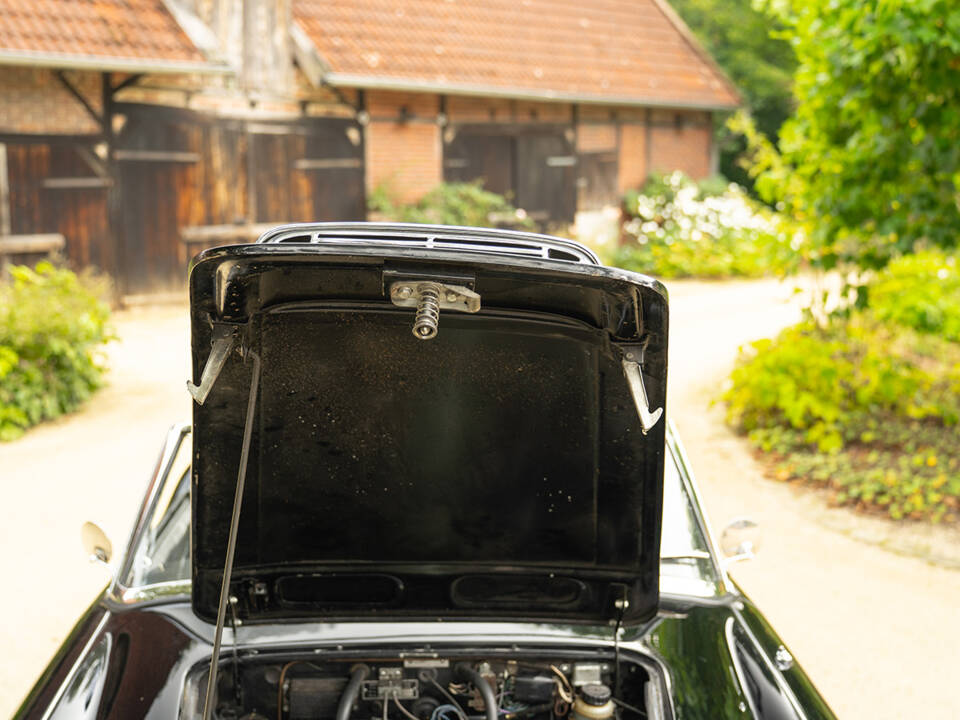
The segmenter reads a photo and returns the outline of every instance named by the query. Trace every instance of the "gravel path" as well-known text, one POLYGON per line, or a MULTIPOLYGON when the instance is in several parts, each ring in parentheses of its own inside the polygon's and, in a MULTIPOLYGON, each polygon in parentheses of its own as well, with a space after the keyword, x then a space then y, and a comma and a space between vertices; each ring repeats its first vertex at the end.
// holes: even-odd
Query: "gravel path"
MULTIPOLYGON (((714 524, 719 527, 734 515, 747 514, 765 526, 764 546, 755 561, 735 567, 736 580, 757 601, 839 715, 845 718, 948 718, 960 715, 954 683, 960 656, 960 573, 886 551, 825 528, 823 504, 817 496, 764 480, 744 444, 723 428, 721 408, 710 407, 741 343, 771 334, 798 316, 788 286, 764 281, 717 284, 670 282, 672 314, 669 411, 684 440, 714 524)), ((79 547, 79 525, 86 519, 100 523, 118 548, 124 543, 167 427, 189 417, 190 407, 183 385, 188 373, 188 330, 185 307, 169 306, 119 313, 116 321, 121 341, 112 345, 110 383, 77 415, 30 431, 22 440, 0 446, 0 475, 6 495, 0 514, 0 546, 5 549, 0 566, 3 578, 20 580, 0 598, 0 646, 8 649, 0 659, 0 718, 11 714, 79 615, 106 582, 106 572, 85 562, 79 547)), ((844 511, 832 511, 831 527, 854 528, 859 521, 844 511)), ((897 528, 882 522, 886 536, 899 534, 897 528)))

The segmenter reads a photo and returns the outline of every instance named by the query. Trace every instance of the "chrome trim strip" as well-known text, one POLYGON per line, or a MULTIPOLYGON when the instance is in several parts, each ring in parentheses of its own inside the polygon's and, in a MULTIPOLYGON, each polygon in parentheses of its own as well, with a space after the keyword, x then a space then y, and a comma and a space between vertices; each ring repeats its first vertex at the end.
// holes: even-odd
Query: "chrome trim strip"
POLYGON ((592 250, 575 241, 541 234, 521 231, 405 223, 380 223, 353 222, 349 223, 302 223, 281 225, 266 232, 257 240, 257 244, 280 244, 290 236, 311 235, 310 244, 326 241, 336 244, 356 243, 375 247, 378 243, 391 246, 406 244, 427 249, 448 250, 454 249, 508 255, 524 255, 562 262, 571 261, 548 257, 550 250, 576 255, 585 264, 601 265, 599 258, 592 250), (382 239, 369 238, 371 234, 381 235, 382 239), (435 240, 446 241, 451 244, 436 244, 435 240), (463 241, 463 247, 456 246, 456 241, 463 241))
POLYGON ((736 641, 733 632, 735 617, 728 617, 724 625, 724 633, 728 650, 742 695, 746 700, 751 712, 752 717, 756 719, 760 718, 754 699, 749 689, 745 676, 741 661, 736 650, 736 641))
POLYGON ((105 626, 111 615, 110 611, 106 611, 95 629, 79 654, 70 670, 64 678, 51 701, 47 706, 42 715, 40 720, 49 720, 70 684, 78 671, 80 666, 88 655, 95 643, 100 637, 105 626))
POLYGON ((701 531, 704 535, 715 571, 720 581, 720 594, 729 593, 731 589, 736 587, 730 580, 722 563, 718 551, 718 546, 705 510, 700 502, 700 493, 672 418, 668 417, 667 422, 666 442, 667 448, 677 464, 681 478, 684 483, 688 498, 701 531))
POLYGON ((122 597, 127 589, 122 583, 129 573, 132 560, 132 550, 141 540, 158 499, 158 492, 163 480, 169 473, 177 453, 186 435, 190 433, 192 426, 188 422, 172 425, 168 431, 152 476, 148 482, 142 505, 122 558, 115 571, 108 592, 115 597, 122 597))

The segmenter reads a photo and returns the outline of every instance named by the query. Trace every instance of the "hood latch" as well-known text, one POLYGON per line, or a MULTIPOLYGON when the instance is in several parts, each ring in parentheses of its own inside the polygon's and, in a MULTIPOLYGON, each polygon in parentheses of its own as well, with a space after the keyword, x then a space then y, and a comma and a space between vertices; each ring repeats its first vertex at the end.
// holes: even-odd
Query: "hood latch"
POLYGON ((438 333, 440 309, 470 313, 479 312, 481 305, 481 296, 467 285, 466 280, 460 282, 454 278, 434 279, 430 277, 396 277, 392 282, 386 283, 391 301, 397 307, 415 307, 416 311, 412 332, 415 337, 421 340, 432 340, 438 333))

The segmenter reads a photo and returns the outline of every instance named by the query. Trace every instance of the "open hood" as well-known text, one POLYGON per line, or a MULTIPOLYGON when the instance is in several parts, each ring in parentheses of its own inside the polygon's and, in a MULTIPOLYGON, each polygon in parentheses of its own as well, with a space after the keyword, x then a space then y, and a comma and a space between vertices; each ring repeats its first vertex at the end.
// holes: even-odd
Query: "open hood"
POLYGON ((659 283, 640 275, 597 265, 587 250, 564 241, 526 234, 446 228, 358 224, 287 227, 255 244, 214 249, 200 254, 190 274, 194 386, 194 455, 192 489, 193 606, 198 616, 213 620, 217 610, 254 374, 260 383, 249 419, 249 450, 231 586, 239 616, 247 621, 297 617, 493 617, 572 621, 645 620, 656 612, 664 450, 667 329, 667 295, 659 283))

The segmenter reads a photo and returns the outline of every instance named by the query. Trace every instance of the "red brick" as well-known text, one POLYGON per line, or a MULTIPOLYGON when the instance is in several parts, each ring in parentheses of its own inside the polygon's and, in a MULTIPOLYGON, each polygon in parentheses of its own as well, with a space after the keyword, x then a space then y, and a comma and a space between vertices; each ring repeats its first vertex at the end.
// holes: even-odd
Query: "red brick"
POLYGON ((414 202, 442 181, 442 164, 440 127, 434 123, 404 123, 385 121, 371 121, 366 128, 366 174, 368 191, 386 183, 400 202, 414 202))

